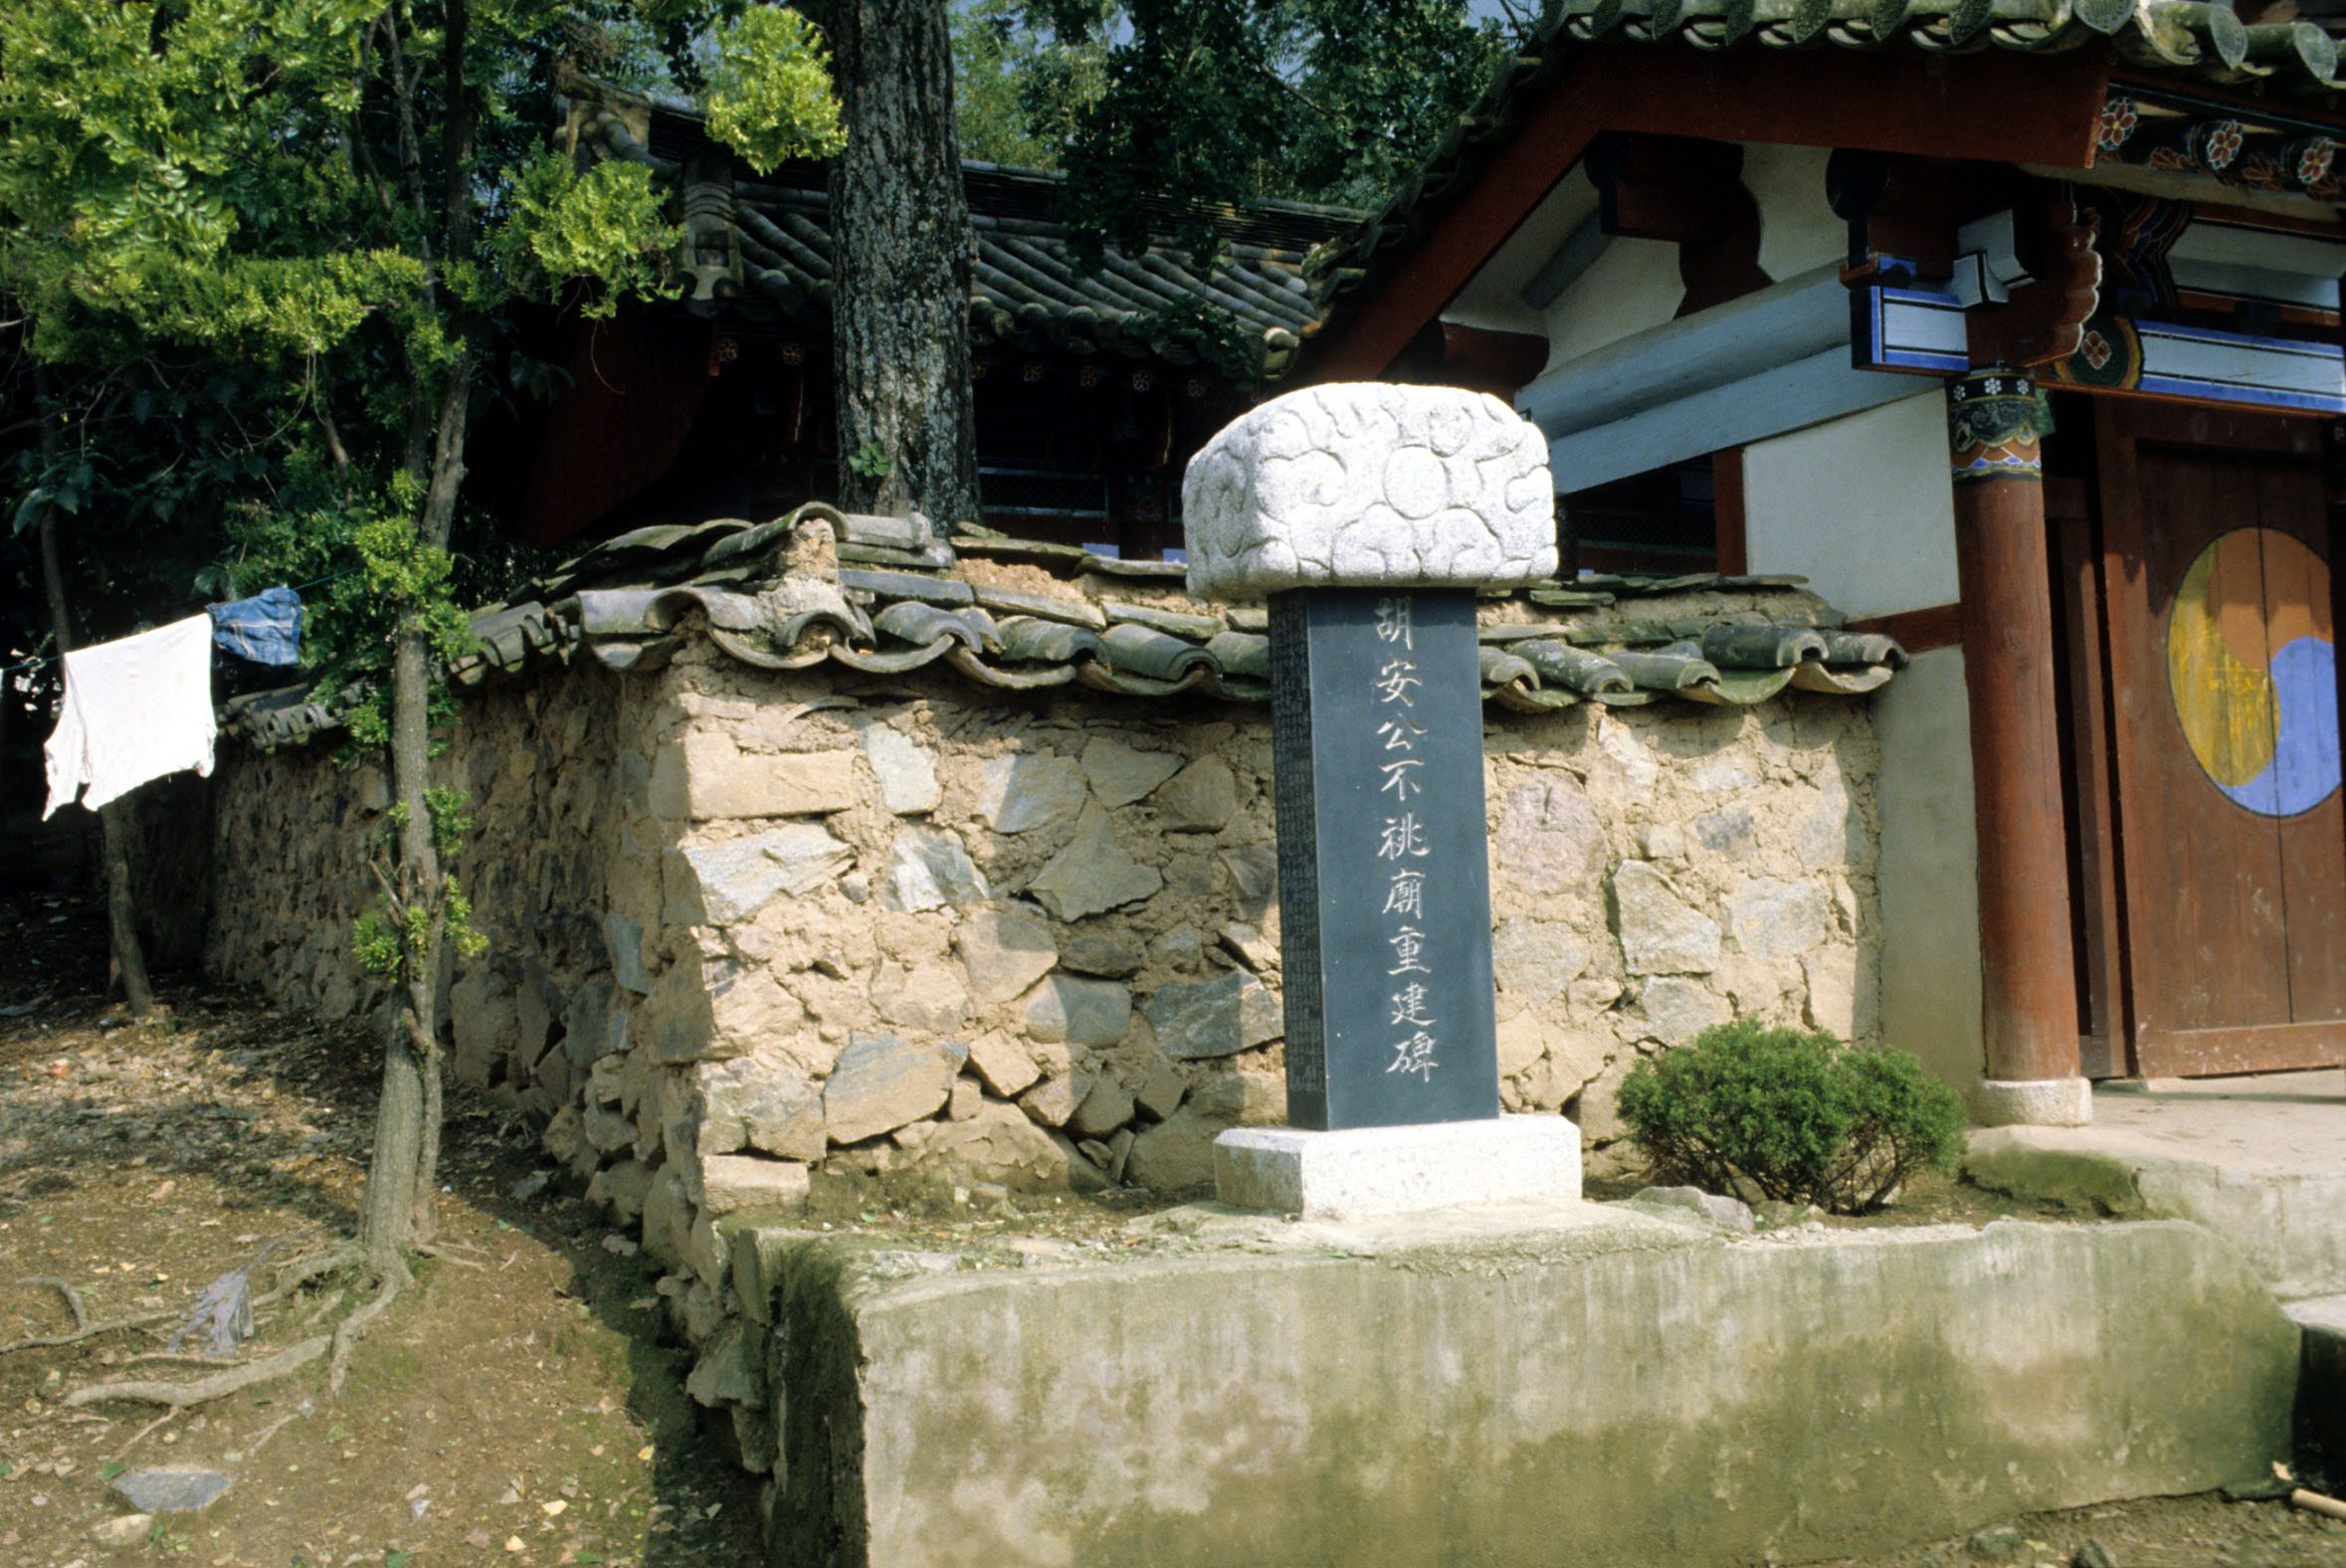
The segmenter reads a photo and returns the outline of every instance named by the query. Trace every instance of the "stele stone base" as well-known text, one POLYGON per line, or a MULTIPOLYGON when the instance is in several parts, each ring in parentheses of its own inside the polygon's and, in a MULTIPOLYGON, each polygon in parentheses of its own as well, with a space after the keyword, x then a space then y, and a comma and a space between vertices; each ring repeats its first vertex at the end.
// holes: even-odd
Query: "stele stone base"
POLYGON ((1984 1080, 1974 1092, 1974 1110, 1981 1125, 1990 1127, 2007 1125, 2085 1126, 2092 1122, 2092 1086, 2083 1076, 2046 1080, 1984 1080))
POLYGON ((1581 1193, 1580 1135, 1575 1123, 1559 1115, 1504 1115, 1491 1119, 1324 1131, 1285 1127, 1233 1128, 1216 1139, 1214 1157, 1218 1197, 1230 1207, 1318 1219, 1353 1219, 1536 1197, 1578 1199, 1581 1193))

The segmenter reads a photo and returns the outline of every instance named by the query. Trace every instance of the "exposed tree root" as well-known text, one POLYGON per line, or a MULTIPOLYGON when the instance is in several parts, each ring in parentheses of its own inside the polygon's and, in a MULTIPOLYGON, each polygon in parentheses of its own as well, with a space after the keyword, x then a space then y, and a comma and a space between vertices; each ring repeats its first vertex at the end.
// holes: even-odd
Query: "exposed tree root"
POLYGON ((252 1298, 255 1308, 272 1303, 293 1293, 310 1281, 361 1262, 364 1255, 354 1243, 345 1242, 316 1253, 289 1261, 278 1271, 273 1288, 252 1298))
POLYGON ((155 1362, 228 1368, 240 1366, 246 1363, 235 1360, 226 1360, 199 1353, 167 1351, 156 1351, 136 1354, 123 1358, 123 1365, 133 1365, 155 1362))
MULTIPOLYGON (((77 1325, 72 1331, 53 1335, 30 1335, 0 1345, 0 1355, 26 1348, 56 1347, 183 1316, 185 1307, 165 1308, 102 1321, 93 1321, 81 1291, 67 1280, 54 1276, 31 1276, 18 1281, 25 1285, 47 1285, 58 1291, 74 1314, 77 1325)), ((272 1304, 291 1295, 312 1279, 359 1262, 362 1255, 354 1245, 345 1244, 302 1259, 293 1260, 280 1270, 272 1289, 251 1296, 255 1308, 272 1304)))
POLYGON ((249 1458, 258 1454, 261 1448, 286 1426, 305 1414, 303 1410, 296 1410, 281 1417, 260 1433, 258 1437, 246 1446, 244 1451, 249 1458))
POLYGON ((68 1394, 63 1403, 71 1409, 108 1400, 126 1400, 169 1406, 172 1413, 222 1398, 248 1387, 282 1377, 324 1355, 334 1342, 333 1336, 317 1336, 271 1356, 186 1383, 135 1380, 87 1386, 68 1394))
POLYGON ((68 1281, 52 1276, 33 1276, 19 1282, 29 1285, 45 1284, 56 1288, 65 1298, 75 1315, 77 1324, 73 1331, 54 1335, 31 1335, 0 1345, 0 1355, 26 1348, 53 1347, 71 1344, 104 1334, 142 1326, 180 1315, 180 1309, 170 1308, 93 1323, 79 1290, 68 1281))
MULTIPOLYGON (((349 1314, 331 1333, 309 1337, 285 1350, 254 1361, 223 1364, 210 1357, 159 1350, 129 1357, 125 1365, 159 1362, 219 1366, 215 1374, 184 1383, 132 1379, 92 1385, 70 1392, 62 1403, 70 1410, 115 1399, 164 1406, 164 1414, 138 1431, 123 1446, 122 1453, 185 1410, 291 1374, 329 1355, 328 1392, 338 1396, 345 1379, 349 1357, 371 1321, 385 1310, 413 1277, 402 1263, 395 1274, 383 1278, 374 1297, 349 1314)), ((37 1275, 21 1282, 56 1288, 74 1313, 77 1327, 68 1334, 26 1337, 0 1347, 0 1353, 21 1348, 70 1344, 99 1334, 182 1316, 185 1308, 172 1308, 107 1322, 93 1322, 81 1292, 66 1279, 37 1275)), ((284 1264, 270 1290, 250 1296, 256 1308, 283 1300, 317 1278, 366 1262, 363 1250, 347 1242, 284 1264)), ((482 1269, 483 1263, 454 1256, 447 1247, 424 1246, 418 1251, 464 1267, 482 1269)), ((338 1290, 303 1325, 313 1324, 344 1298, 338 1290)), ((286 1423, 282 1420, 263 1433, 263 1442, 286 1423)))
POLYGON ((447 1264, 486 1272, 487 1265, 482 1262, 454 1255, 448 1248, 448 1244, 420 1244, 412 1249, 419 1255, 430 1257, 447 1264))
POLYGON ((118 1462, 146 1436, 176 1418, 179 1413, 178 1407, 173 1407, 142 1427, 120 1446, 110 1458, 118 1462))
POLYGON ((346 1375, 348 1358, 369 1322, 387 1308, 410 1278, 403 1266, 398 1273, 384 1279, 374 1299, 358 1307, 337 1327, 332 1337, 332 1356, 328 1377, 328 1394, 339 1396, 346 1375))
POLYGON ((301 1326, 305 1328, 312 1327, 336 1309, 348 1295, 347 1289, 338 1289, 321 1299, 319 1303, 303 1320, 301 1326))
POLYGON ((77 1331, 87 1331, 90 1327, 90 1316, 80 1291, 67 1280, 56 1276, 31 1276, 19 1282, 28 1285, 49 1285, 63 1294, 75 1318, 77 1331))

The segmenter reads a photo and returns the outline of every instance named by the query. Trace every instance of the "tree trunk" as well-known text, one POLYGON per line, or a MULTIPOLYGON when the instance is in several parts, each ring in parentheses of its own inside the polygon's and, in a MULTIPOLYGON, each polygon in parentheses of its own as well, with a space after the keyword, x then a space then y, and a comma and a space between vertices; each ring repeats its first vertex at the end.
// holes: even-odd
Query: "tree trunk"
MULTIPOLYGON (((145 1019, 154 1001, 137 931, 129 879, 128 846, 133 832, 126 803, 116 799, 98 808, 113 970, 122 984, 126 1004, 133 1019, 145 1019)), ((66 601, 53 506, 45 499, 37 509, 38 544, 55 645, 60 657, 76 648, 66 601)), ((45 466, 54 466, 59 456, 56 418, 46 395, 46 373, 40 400, 41 448, 45 466)))
MULTIPOLYGON (((423 1079, 420 1142, 415 1169, 415 1198, 410 1230, 413 1243, 429 1242, 435 1230, 438 1157, 444 1117, 444 1056, 437 1027, 445 930, 446 881, 422 795, 430 742, 426 717, 431 686, 430 652, 418 635, 417 683, 409 702, 418 718, 413 740, 417 782, 408 824, 422 830, 412 846, 403 834, 401 850, 403 869, 415 868, 429 893, 431 913, 428 951, 417 956, 409 981, 409 1010, 416 1018, 423 1079)), ((432 448, 432 468, 419 528, 421 540, 429 548, 445 550, 450 539, 463 479, 475 361, 470 346, 460 348, 442 386, 432 448)), ((452 208, 451 231, 461 238, 467 222, 452 208)), ((402 801, 410 798, 395 754, 395 771, 402 801)), ((406 732, 394 724, 395 747, 406 732)))
POLYGON ((131 1018, 144 1020, 154 1003, 137 929, 135 905, 131 891, 128 847, 135 832, 126 800, 107 801, 98 811, 111 952, 131 1018))
POLYGON ((938 529, 979 517, 968 324, 972 240, 955 124, 949 27, 943 0, 839 0, 826 11, 847 145, 832 169, 834 356, 839 389, 840 499, 847 509, 898 514, 917 509, 938 529))
MULTIPOLYGON (((393 912, 420 911, 424 919, 412 942, 402 932, 402 968, 386 1037, 383 1087, 362 1209, 360 1240, 371 1272, 382 1279, 404 1276, 403 1248, 430 1241, 434 1228, 437 1159, 443 1118, 443 1066, 438 1034, 446 887, 427 799, 434 656, 422 604, 409 605, 396 634, 391 683, 390 744, 393 800, 399 814, 393 912)), ((464 475, 470 396, 476 372, 472 348, 463 342, 439 382, 411 358, 405 465, 424 497, 417 521, 418 542, 427 549, 447 549, 464 475)), ((445 256, 459 260, 471 254, 475 108, 465 77, 469 6, 452 0, 443 15, 441 67, 450 104, 443 129, 444 182, 438 209, 445 256)), ((432 207, 424 176, 413 88, 395 27, 387 34, 401 129, 403 184, 419 217, 432 207)), ((427 314, 441 309, 429 240, 421 246, 426 278, 420 302, 427 314)))
POLYGON ((363 1201, 360 1236, 371 1273, 384 1279, 404 1273, 401 1250, 418 1239, 429 1192, 417 1179, 423 1156, 429 1070, 433 1067, 439 936, 439 871, 425 796, 429 756, 430 644, 419 616, 410 615, 400 626, 392 671, 391 755, 394 799, 404 811, 396 836, 398 863, 392 882, 399 908, 429 910, 421 942, 403 943, 403 967, 386 1036, 384 1072, 373 1150, 363 1201))

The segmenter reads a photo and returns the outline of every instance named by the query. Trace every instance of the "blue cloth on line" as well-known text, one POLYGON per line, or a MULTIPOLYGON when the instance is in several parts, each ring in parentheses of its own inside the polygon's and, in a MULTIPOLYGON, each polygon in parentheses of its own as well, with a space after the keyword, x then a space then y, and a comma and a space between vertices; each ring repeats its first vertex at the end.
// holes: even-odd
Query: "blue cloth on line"
POLYGON ((207 607, 213 623, 213 641, 218 648, 253 662, 273 666, 297 665, 302 613, 300 597, 291 588, 279 586, 247 599, 207 607))

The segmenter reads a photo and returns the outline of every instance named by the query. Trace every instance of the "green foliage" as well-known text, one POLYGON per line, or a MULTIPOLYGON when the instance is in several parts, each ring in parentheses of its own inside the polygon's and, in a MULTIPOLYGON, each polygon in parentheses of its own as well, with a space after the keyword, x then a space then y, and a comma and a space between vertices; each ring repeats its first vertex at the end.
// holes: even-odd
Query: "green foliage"
MULTIPOLYGON (((379 688, 400 615, 433 599, 431 637, 443 652, 464 641, 447 603, 459 589, 494 599, 512 552, 462 496, 452 535, 465 564, 386 596, 378 558, 397 546, 363 530, 422 521, 428 464, 411 436, 460 365, 485 387, 542 387, 552 379, 526 352, 518 305, 568 302, 598 313, 664 290, 677 230, 662 221, 649 169, 614 161, 580 175, 546 150, 560 64, 572 60, 654 91, 671 91, 693 45, 736 0, 469 0, 465 50, 449 56, 440 4, 385 9, 378 0, 15 0, 0 9, 0 424, 23 434, 53 416, 66 438, 54 457, 21 434, 0 462, 0 575, 11 587, 0 621, 9 648, 29 650, 41 635, 30 548, 9 541, 52 507, 86 636, 108 636, 277 582, 303 583, 362 566, 308 603, 304 643, 325 699, 379 688), (468 136, 449 139, 460 94, 468 136), (462 145, 470 172, 443 167, 462 145), (33 362, 52 372, 36 395, 33 362)), ((389 730, 372 706, 351 727, 360 742, 378 746, 389 730)))
POLYGON ((445 882, 445 934, 461 956, 478 957, 489 946, 489 938, 473 924, 474 907, 458 881, 451 876, 445 882))
POLYGON ((1082 27, 1070 39, 1030 23, 1025 0, 964 0, 952 16, 956 124, 964 157, 1019 167, 1058 169, 1076 132, 1078 117, 1105 93, 1108 45, 1104 36, 1115 9, 1107 0, 1093 0, 1082 27))
MULTIPOLYGON (((396 905, 385 896, 353 921, 353 948, 356 961, 364 971, 393 982, 405 978, 414 959, 430 951, 432 911, 421 903, 396 905)), ((474 925, 474 906, 454 876, 443 878, 441 905, 442 937, 462 956, 475 957, 487 950, 489 938, 474 925)))
POLYGON ((703 100, 709 135, 738 152, 762 175, 790 158, 832 155, 844 144, 838 103, 832 93, 829 60, 816 30, 799 13, 776 6, 753 6, 717 28, 714 39, 716 57, 703 100))
MULTIPOLYGON (((351 561, 354 568, 321 584, 305 627, 301 657, 316 681, 316 700, 342 708, 353 763, 389 744, 391 720, 386 673, 392 644, 402 623, 412 618, 422 626, 435 659, 444 662, 470 653, 477 645, 468 617, 449 590, 455 564, 450 552, 424 543, 395 482, 383 501, 361 496, 295 511, 270 509, 230 520, 232 531, 248 549, 229 577, 232 590, 249 591, 266 582, 329 572, 334 562, 351 561)), ((443 730, 457 719, 456 700, 444 684, 434 683, 428 725, 443 730)))
POLYGON ((387 908, 379 907, 362 912, 353 923, 352 933, 354 957, 359 966, 368 973, 387 979, 396 979, 402 971, 405 951, 397 922, 387 908))
POLYGON ((550 291, 573 279, 595 280, 601 287, 580 303, 584 315, 609 318, 626 294, 654 294, 669 286, 673 255, 684 231, 662 219, 663 195, 653 188, 653 170, 644 165, 615 161, 598 162, 581 175, 570 159, 548 149, 520 168, 511 178, 511 216, 491 241, 508 280, 550 291))
MULTIPOLYGON (((353 949, 357 963, 367 972, 395 982, 409 974, 413 963, 431 952, 433 910, 428 899, 405 903, 390 893, 391 876, 379 858, 374 867, 385 890, 373 906, 353 922, 353 949)), ((451 787, 427 786, 422 797, 435 851, 445 863, 457 856, 475 825, 469 792, 451 787)), ((440 938, 465 957, 477 956, 488 948, 488 937, 474 925, 474 907, 457 877, 443 873, 439 888, 440 938)), ((413 819, 408 802, 394 801, 385 812, 380 832, 384 850, 395 855, 401 833, 413 819)))
POLYGON ((1039 38, 1102 50, 1097 66, 1053 77, 1037 66, 1056 57, 1039 48, 999 52, 1007 70, 1027 69, 1020 99, 1024 129, 1039 140, 1064 135, 1065 211, 1088 239, 1132 251, 1164 231, 1201 256, 1218 249, 1213 210, 1252 197, 1280 197, 1372 205, 1431 154, 1484 88, 1508 45, 1499 23, 1471 21, 1467 0, 1032 0, 996 7, 980 2, 970 25, 989 25, 989 13, 1011 9, 1039 38))
POLYGON ((470 812, 470 795, 465 791, 449 787, 427 786, 424 795, 436 850, 444 857, 452 857, 461 849, 465 836, 473 830, 475 822, 470 812))
POLYGON ((1924 1168, 1950 1168, 1962 1150, 1966 1113, 1953 1089, 1926 1077, 1913 1056, 1896 1050, 1848 1050, 1828 1033, 1772 1028, 1745 1019, 1706 1030, 1689 1045, 1639 1062, 1620 1086, 1618 1106, 1661 1180, 1691 1182, 1718 1193, 1745 1192, 1781 1201, 1814 1203, 1836 1213, 1861 1213, 1883 1206, 1902 1183, 1924 1168))
POLYGON ((112 347, 118 353, 150 335, 201 342, 240 337, 287 352, 311 353, 338 340, 389 294, 413 290, 420 275, 396 244, 367 243, 346 232, 338 244, 271 245, 284 225, 324 220, 328 232, 356 192, 347 170, 317 156, 358 102, 358 35, 379 8, 356 0, 198 0, 191 4, 128 3, 92 7, 61 0, 21 0, 0 10, 0 209, 12 219, 4 269, 38 321, 35 350, 54 360, 112 347))
POLYGON ((1186 295, 1155 311, 1146 313, 1127 325, 1126 332, 1143 340, 1176 339, 1194 345, 1204 360, 1235 388, 1252 389, 1261 378, 1265 364, 1266 346, 1259 330, 1252 330, 1228 309, 1209 300, 1186 295))
POLYGON ((892 470, 893 464, 891 455, 877 441, 868 441, 861 445, 847 460, 850 470, 864 479, 877 482, 885 479, 892 470))

